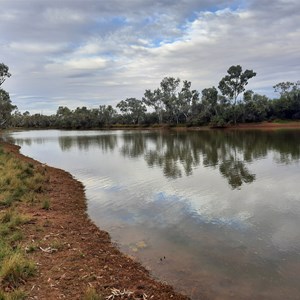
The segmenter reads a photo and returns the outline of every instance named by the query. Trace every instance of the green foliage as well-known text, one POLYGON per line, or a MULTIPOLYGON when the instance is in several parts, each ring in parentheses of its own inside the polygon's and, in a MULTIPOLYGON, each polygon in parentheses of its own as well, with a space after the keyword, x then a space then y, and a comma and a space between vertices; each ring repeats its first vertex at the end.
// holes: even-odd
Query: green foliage
POLYGON ((117 104, 117 106, 123 114, 125 120, 127 119, 130 121, 125 123, 128 123, 139 124, 144 116, 145 113, 147 109, 142 101, 135 98, 128 98, 125 100, 123 100, 117 104))
POLYGON ((190 121, 195 111, 196 111, 199 99, 199 93, 195 90, 191 90, 191 82, 187 81, 183 81, 183 85, 180 90, 180 84, 181 80, 178 78, 176 79, 172 77, 165 77, 160 84, 160 88, 155 89, 153 92, 150 90, 146 90, 144 94, 143 101, 147 106, 155 110, 158 117, 159 123, 161 123, 165 120, 168 123, 175 123, 177 124, 183 120, 184 122, 190 121))
POLYGON ((245 87, 248 83, 249 79, 257 75, 256 74, 253 70, 246 70, 242 73, 242 68, 239 64, 235 66, 231 66, 227 71, 228 74, 222 78, 220 82, 218 87, 224 97, 228 97, 229 101, 233 102, 233 120, 235 124, 237 120, 236 115, 237 114, 235 106, 236 106, 238 96, 243 92, 245 91, 245 87))
POLYGON ((8 78, 12 75, 9 73, 9 69, 8 66, 3 63, 0 63, 0 87, 6 79, 7 78, 8 78))
MULTIPOLYGON (((13 105, 12 105, 9 94, 4 89, 0 88, 0 127, 4 127, 9 119, 11 115, 11 112, 17 107, 13 105)), ((0 63, 0 86, 4 83, 5 80, 11 76, 8 66, 2 63, 0 63)))

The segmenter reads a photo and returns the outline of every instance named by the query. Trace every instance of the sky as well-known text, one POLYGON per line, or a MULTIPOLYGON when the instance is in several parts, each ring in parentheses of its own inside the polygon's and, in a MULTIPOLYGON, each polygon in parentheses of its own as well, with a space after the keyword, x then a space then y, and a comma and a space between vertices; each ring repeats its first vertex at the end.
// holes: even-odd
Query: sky
POLYGON ((142 98, 146 89, 156 89, 164 77, 178 77, 182 80, 192 81, 192 88, 200 92, 205 88, 216 86, 231 65, 241 65, 244 69, 253 69, 258 75, 249 81, 248 88, 271 97, 275 97, 272 86, 283 81, 298 81, 300 77, 300 0, 239 0, 235 1, 215 0, 85 0, 0 0, 1 15, 0 20, 0 61, 8 65, 12 76, 1 86, 10 93, 12 102, 23 112, 54 114, 59 106, 96 108, 100 105, 115 105, 120 101, 131 97, 142 98))

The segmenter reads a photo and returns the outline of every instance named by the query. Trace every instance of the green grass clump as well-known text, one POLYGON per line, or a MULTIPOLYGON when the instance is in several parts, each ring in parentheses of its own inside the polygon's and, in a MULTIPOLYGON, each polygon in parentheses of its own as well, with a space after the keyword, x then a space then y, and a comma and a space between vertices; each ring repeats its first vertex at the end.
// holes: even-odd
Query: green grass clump
POLYGON ((21 253, 17 252, 16 252, 3 259, 2 264, 0 270, 0 279, 2 283, 6 283, 10 285, 17 286, 25 279, 34 274, 36 269, 34 263, 25 258, 21 253))
POLYGON ((0 300, 25 300, 27 298, 27 294, 23 291, 19 289, 17 289, 10 293, 0 292, 0 300))
POLYGON ((44 200, 43 198, 42 205, 42 209, 47 210, 49 210, 51 205, 49 200, 50 199, 46 198, 44 200))
POLYGON ((86 291, 84 295, 83 300, 104 300, 104 297, 103 297, 97 293, 97 291, 93 288, 89 287, 86 291))

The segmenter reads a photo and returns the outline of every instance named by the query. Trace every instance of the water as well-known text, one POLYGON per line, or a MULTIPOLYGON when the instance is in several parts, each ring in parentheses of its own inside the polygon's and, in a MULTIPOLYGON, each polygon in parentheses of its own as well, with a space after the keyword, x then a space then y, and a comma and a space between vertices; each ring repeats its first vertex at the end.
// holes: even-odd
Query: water
POLYGON ((86 186, 89 215, 98 226, 110 233, 114 242, 125 252, 141 262, 159 279, 174 285, 177 290, 188 295, 193 299, 300 299, 300 212, 300 130, 276 131, 203 131, 198 132, 140 131, 25 131, 8 133, 6 137, 22 147, 21 152, 43 162, 69 171, 86 186))

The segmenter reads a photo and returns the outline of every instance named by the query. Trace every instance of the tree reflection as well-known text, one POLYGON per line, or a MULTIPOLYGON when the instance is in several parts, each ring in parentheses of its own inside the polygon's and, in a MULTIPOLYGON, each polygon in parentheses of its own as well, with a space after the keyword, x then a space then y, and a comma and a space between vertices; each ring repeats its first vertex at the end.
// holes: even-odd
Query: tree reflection
POLYGON ((219 169, 221 173, 228 181, 232 188, 238 188, 244 183, 250 183, 254 181, 255 179, 255 174, 251 174, 247 168, 244 162, 240 160, 236 160, 232 157, 228 160, 224 161, 220 164, 219 169))
POLYGON ((250 131, 225 131, 181 132, 155 132, 126 135, 123 136, 124 144, 121 149, 121 153, 125 156, 136 157, 142 156, 150 167, 156 166, 162 169, 165 176, 174 179, 184 175, 188 176, 192 174, 193 168, 202 164, 203 167, 218 168, 223 177, 227 179, 228 184, 234 189, 240 188, 244 184, 252 183, 256 179, 256 175, 249 170, 249 164, 255 160, 266 157, 268 153, 273 152, 275 160, 281 163, 286 163, 299 160, 300 156, 300 132, 272 132, 250 131), (282 142, 287 140, 290 142, 283 145, 282 142))
MULTIPOLYGON (((252 131, 219 131, 214 131, 184 132, 162 131, 153 131, 139 132, 125 131, 121 133, 121 145, 119 149, 121 154, 125 157, 134 158, 141 157, 145 160, 149 167, 159 167, 165 176, 173 179, 191 175, 195 167, 200 166, 217 169, 227 181, 230 186, 234 189, 240 188, 244 184, 248 184, 252 182, 256 179, 256 175, 251 172, 250 165, 252 161, 266 157, 271 153, 276 162, 287 164, 300 159, 300 131, 278 131, 274 132, 252 131)), ((81 136, 59 137, 59 143, 62 150, 66 151, 75 146, 82 150, 85 150, 92 146, 97 147, 106 152, 114 150, 118 145, 118 135, 107 133, 109 134, 90 136, 81 136)))
POLYGON ((105 152, 112 151, 117 145, 117 137, 116 135, 108 134, 104 134, 106 135, 84 136, 65 136, 59 137, 59 144, 62 151, 67 151, 71 150, 72 147, 76 147, 81 150, 87 150, 91 147, 97 147, 104 151, 105 152))

